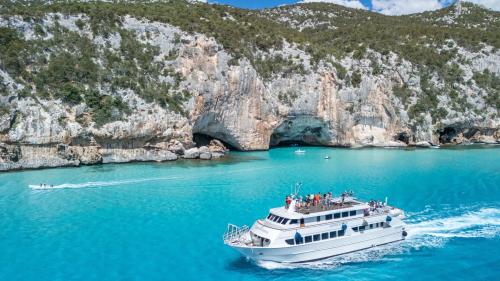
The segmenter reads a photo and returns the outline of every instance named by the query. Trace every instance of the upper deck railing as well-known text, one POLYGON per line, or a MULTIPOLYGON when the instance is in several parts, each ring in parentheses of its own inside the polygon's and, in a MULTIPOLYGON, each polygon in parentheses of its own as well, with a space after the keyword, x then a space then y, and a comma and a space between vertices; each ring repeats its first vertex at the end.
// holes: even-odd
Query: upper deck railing
MULTIPOLYGON (((301 200, 301 198, 292 198, 294 199, 291 203, 295 205, 291 206, 294 211, 303 214, 308 214, 336 210, 340 210, 362 204, 352 196, 334 197, 328 196, 324 197, 317 198, 313 200, 301 200)), ((286 206, 287 210, 290 206, 286 206)))

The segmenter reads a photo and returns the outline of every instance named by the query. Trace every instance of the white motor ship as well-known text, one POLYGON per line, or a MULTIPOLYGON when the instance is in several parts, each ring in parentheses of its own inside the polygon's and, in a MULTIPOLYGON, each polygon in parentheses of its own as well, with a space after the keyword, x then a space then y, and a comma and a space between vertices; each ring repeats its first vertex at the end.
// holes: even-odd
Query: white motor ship
POLYGON ((402 210, 387 205, 387 198, 385 203, 373 201, 363 202, 358 200, 348 193, 343 193, 341 197, 334 197, 330 195, 322 196, 320 200, 307 203, 297 199, 296 195, 291 195, 288 206, 273 208, 265 219, 257 220, 250 229, 246 226, 240 227, 230 224, 223 238, 225 244, 235 249, 248 258, 256 260, 292 263, 312 261, 345 254, 399 241, 404 240, 407 234, 403 220, 405 216, 402 210))

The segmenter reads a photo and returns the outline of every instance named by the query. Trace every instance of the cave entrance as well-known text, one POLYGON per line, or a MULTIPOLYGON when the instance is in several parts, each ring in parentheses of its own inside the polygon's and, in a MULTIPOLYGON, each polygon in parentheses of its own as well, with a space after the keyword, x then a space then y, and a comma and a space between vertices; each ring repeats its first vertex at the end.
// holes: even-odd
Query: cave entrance
POLYGON ((284 140, 280 141, 272 138, 276 138, 277 137, 273 134, 271 137, 270 143, 270 147, 280 147, 299 146, 314 146, 314 144, 311 144, 301 140, 284 140))
POLYGON ((206 134, 200 133, 193 133, 193 142, 195 142, 196 146, 196 147, 207 146, 209 145, 212 140, 217 140, 221 142, 227 149, 232 150, 237 150, 235 147, 222 140, 218 139, 206 134))
POLYGON ((457 130, 453 127, 446 127, 440 132, 439 133, 439 139, 442 144, 450 143, 454 137, 458 134, 457 130))
POLYGON ((269 147, 278 147, 294 145, 307 146, 316 146, 329 145, 331 140, 329 127, 327 122, 319 118, 311 116, 293 116, 295 117, 290 117, 281 123, 273 132, 270 138, 269 147))

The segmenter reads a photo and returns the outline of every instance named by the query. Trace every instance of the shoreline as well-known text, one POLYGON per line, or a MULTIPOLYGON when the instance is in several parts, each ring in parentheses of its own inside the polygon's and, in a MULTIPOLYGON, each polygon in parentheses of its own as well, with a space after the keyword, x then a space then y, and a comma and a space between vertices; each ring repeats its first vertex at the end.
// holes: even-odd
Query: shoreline
MULTIPOLYGON (((35 167, 22 167, 10 169, 0 169, 0 174, 4 173, 28 171, 49 169, 66 168, 77 168, 87 166, 104 166, 110 164, 114 165, 125 164, 133 164, 142 163, 146 164, 157 163, 180 163, 194 162, 203 163, 223 163, 231 160, 231 153, 240 153, 244 154, 248 153, 257 152, 268 151, 276 149, 302 147, 327 148, 335 149, 354 150, 376 149, 401 150, 413 151, 417 150, 438 149, 452 150, 475 149, 479 149, 500 148, 500 143, 468 143, 466 144, 446 144, 438 146, 433 146, 429 147, 413 145, 401 146, 376 146, 372 145, 354 146, 328 146, 310 145, 288 146, 275 146, 265 150, 253 150, 249 151, 229 150, 222 156, 209 159, 176 157, 178 158, 171 160, 158 161, 156 160, 135 160, 111 162, 104 162, 85 164, 80 163, 76 164, 70 163, 66 165, 43 166, 35 167)), ((0 168, 3 163, 0 163, 0 168)))

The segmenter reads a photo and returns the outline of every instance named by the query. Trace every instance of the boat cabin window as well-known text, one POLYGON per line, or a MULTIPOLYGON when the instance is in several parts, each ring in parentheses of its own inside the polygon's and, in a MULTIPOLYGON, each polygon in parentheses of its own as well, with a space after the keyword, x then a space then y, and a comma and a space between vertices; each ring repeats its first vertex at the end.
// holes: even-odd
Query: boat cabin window
POLYGON ((290 220, 285 218, 285 219, 280 223, 285 224, 290 220))
POLYGON ((348 217, 349 213, 347 212, 342 212, 342 217, 348 217))
POLYGON ((369 225, 370 229, 373 229, 373 224, 371 224, 369 225))
MULTIPOLYGON (((330 239, 343 236, 345 235, 345 231, 343 230, 337 230, 339 231, 324 232, 326 233, 317 234, 306 236, 301 239, 288 239, 284 241, 289 245, 299 245, 299 244, 315 242, 317 241, 330 239)), ((356 227, 352 230, 358 231, 359 227, 356 227)))
POLYGON ((280 217, 279 218, 277 221, 277 223, 282 223, 283 219, 284 218, 280 217))
POLYGON ((271 219, 273 215, 271 214, 270 213, 267 217, 267 219, 271 219))
POLYGON ((325 220, 331 220, 332 218, 332 214, 329 214, 325 216, 325 220))
POLYGON ((359 229, 360 231, 364 231, 365 230, 365 226, 360 226, 359 229))
POLYGON ((317 218, 313 217, 306 217, 305 219, 305 223, 313 223, 317 221, 317 218))
POLYGON ((321 221, 321 217, 319 216, 317 216, 316 219, 317 222, 320 222, 321 221))
POLYGON ((358 232, 358 227, 353 227, 352 230, 356 232, 358 232))
POLYGON ((356 216, 356 211, 350 211, 350 216, 356 216))
POLYGON ((290 222, 290 224, 297 224, 298 222, 298 220, 296 219, 292 219, 290 222))
POLYGON ((274 216, 272 220, 274 222, 275 222, 280 218, 278 216, 274 216))
POLYGON ((334 215, 334 219, 336 219, 340 218, 341 214, 339 213, 335 213, 334 215))

